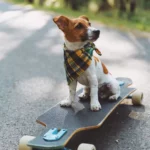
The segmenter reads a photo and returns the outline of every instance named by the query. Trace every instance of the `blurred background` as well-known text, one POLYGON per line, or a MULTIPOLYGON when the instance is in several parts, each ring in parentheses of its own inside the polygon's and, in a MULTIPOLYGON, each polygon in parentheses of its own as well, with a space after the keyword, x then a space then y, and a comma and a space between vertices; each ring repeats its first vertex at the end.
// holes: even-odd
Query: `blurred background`
POLYGON ((150 0, 12 0, 10 1, 17 2, 26 4, 28 3, 32 4, 34 7, 38 8, 52 11, 69 16, 74 17, 76 17, 82 14, 83 14, 87 15, 90 19, 95 20, 108 25, 125 29, 134 29, 132 28, 144 31, 150 31, 150 0))

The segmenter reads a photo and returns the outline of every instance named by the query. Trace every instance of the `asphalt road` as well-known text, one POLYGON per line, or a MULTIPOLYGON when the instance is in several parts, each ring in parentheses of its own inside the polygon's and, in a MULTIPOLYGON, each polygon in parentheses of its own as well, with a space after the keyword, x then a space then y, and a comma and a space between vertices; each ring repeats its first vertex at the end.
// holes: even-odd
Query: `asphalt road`
MULTIPOLYGON (((62 34, 57 28, 52 21, 52 15, 41 11, 34 10, 29 7, 20 7, 4 2, 0 2, 0 150, 17 150, 19 139, 24 135, 38 135, 44 128, 39 125, 35 122, 36 118, 52 106, 68 96, 68 92, 63 65, 63 52, 62 48, 63 42, 62 34)), ((150 36, 139 33, 137 35, 130 32, 124 32, 113 29, 94 23, 92 24, 101 29, 101 36, 96 43, 97 46, 103 54, 101 58, 108 67, 111 73, 115 76, 129 77, 133 80, 134 84, 139 90, 144 92, 144 106, 140 107, 134 107, 129 104, 119 106, 107 120, 100 129, 81 133, 76 135, 74 139, 67 145, 74 149, 80 142, 87 142, 95 144, 98 150, 150 150, 150 68, 150 36)))

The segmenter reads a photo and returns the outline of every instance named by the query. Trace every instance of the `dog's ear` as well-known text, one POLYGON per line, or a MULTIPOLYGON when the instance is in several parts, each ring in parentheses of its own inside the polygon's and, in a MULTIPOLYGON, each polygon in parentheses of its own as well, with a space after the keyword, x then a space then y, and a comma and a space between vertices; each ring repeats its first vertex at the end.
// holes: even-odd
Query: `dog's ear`
POLYGON ((57 25, 59 28, 60 29, 63 31, 66 31, 64 30, 68 27, 69 23, 69 18, 68 18, 64 16, 56 16, 58 17, 54 17, 53 20, 57 25))
POLYGON ((84 15, 83 15, 78 18, 80 18, 84 19, 88 21, 89 21, 88 17, 84 15))

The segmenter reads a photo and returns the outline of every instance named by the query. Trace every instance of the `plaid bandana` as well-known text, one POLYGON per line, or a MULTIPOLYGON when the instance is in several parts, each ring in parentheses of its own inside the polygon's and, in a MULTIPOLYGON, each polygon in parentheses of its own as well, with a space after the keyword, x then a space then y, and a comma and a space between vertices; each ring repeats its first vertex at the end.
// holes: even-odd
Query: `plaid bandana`
POLYGON ((66 72, 66 76, 68 84, 68 85, 73 81, 78 78, 81 74, 83 74, 90 65, 92 60, 93 53, 94 49, 98 55, 101 55, 101 52, 96 48, 94 43, 88 42, 90 43, 87 43, 84 47, 84 48, 73 51, 69 50, 68 51, 65 45, 64 46, 64 64, 66 72))

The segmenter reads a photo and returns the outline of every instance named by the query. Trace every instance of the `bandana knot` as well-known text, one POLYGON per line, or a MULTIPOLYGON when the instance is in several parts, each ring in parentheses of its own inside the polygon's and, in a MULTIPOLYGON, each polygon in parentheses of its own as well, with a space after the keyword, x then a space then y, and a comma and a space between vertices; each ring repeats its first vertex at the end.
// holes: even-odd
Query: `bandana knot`
POLYGON ((94 49, 98 55, 101 55, 101 52, 96 48, 94 43, 88 42, 90 43, 88 43, 81 49, 76 50, 74 51, 68 50, 65 44, 64 45, 64 65, 66 73, 66 77, 67 79, 68 85, 73 81, 77 79, 79 76, 83 74, 90 65, 92 60, 93 53, 94 49))

